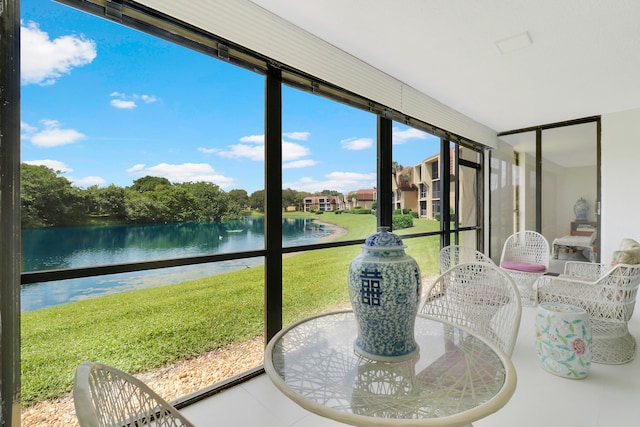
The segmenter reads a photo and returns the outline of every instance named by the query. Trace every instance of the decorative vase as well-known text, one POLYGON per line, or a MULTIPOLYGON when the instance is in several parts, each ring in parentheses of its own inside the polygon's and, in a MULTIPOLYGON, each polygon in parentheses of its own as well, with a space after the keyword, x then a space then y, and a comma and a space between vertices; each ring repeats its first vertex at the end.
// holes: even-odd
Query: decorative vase
POLYGON ((373 360, 390 362, 408 360, 418 354, 419 349, 414 337, 415 318, 417 313, 421 290, 421 276, 417 262, 403 251, 406 247, 398 236, 388 231, 388 227, 379 227, 377 232, 368 237, 362 247, 362 253, 352 260, 349 269, 349 295, 358 326, 358 334, 354 344, 354 349, 357 354, 373 360))
POLYGON ((590 369, 591 361, 591 347, 592 337, 589 317, 585 310, 576 306, 558 303, 543 303, 538 306, 536 320, 536 345, 538 358, 543 368, 551 373, 565 378, 580 379, 586 377, 590 369))
POLYGON ((576 217, 576 220, 586 220, 587 218, 588 206, 587 201, 583 198, 582 197, 575 203, 574 208, 574 213, 576 217))

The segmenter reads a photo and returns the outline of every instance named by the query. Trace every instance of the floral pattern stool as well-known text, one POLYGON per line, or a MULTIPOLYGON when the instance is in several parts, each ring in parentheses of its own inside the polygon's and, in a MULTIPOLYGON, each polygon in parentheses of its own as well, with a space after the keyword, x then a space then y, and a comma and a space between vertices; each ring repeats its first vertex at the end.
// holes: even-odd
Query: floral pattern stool
POLYGON ((585 310, 576 306, 558 303, 543 303, 538 306, 536 314, 536 347, 539 360, 543 368, 551 373, 565 378, 578 379, 586 377, 589 371, 591 363, 591 344, 592 338, 589 317, 585 310))

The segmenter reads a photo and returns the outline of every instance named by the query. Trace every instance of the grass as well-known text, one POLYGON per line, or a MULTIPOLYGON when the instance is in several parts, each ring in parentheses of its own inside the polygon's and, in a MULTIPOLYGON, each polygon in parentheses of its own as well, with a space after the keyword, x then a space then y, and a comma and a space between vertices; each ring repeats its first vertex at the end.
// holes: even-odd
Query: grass
MULTIPOLYGON (((28 406, 44 400, 56 398, 71 390, 76 366, 84 361, 100 361, 131 372, 149 371, 180 359, 197 356, 207 351, 236 342, 241 342, 262 334, 264 326, 264 267, 257 267, 182 283, 110 295, 24 313, 21 317, 22 385, 22 403, 28 406)), ((347 273, 350 262, 362 249, 357 246, 303 252, 283 259, 283 322, 287 324, 304 317, 348 302, 347 273)), ((373 215, 326 214, 318 216, 320 221, 335 223, 350 230, 340 239, 347 240, 363 238, 375 231, 376 219, 373 215)), ((439 237, 406 239, 407 252, 419 262, 423 277, 436 274, 439 237)), ((437 229, 437 222, 415 220, 414 227, 403 231, 411 233, 437 229)))

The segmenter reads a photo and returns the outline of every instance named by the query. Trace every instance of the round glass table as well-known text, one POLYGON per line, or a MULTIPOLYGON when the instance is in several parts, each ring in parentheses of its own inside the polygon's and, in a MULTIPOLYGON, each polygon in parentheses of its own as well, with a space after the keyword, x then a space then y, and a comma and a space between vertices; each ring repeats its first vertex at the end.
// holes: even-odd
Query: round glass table
POLYGON ((357 335, 357 324, 352 311, 342 311, 310 317, 291 325, 279 332, 268 344, 265 351, 265 370, 278 389, 301 406, 314 413, 348 424, 360 426, 463 426, 497 411, 506 404, 515 391, 516 373, 510 358, 488 341, 461 327, 436 318, 419 315, 416 321, 415 336, 420 348, 419 354, 414 359, 395 363, 372 361, 353 352, 353 343, 357 335))

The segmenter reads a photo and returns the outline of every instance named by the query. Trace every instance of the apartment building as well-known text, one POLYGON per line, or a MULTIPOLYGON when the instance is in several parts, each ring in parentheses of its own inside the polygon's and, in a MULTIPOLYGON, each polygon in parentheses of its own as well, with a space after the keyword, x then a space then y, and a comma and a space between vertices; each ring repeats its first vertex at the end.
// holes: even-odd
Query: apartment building
POLYGON ((374 204, 377 200, 377 191, 374 187, 374 189, 361 189, 354 191, 348 193, 345 199, 345 209, 352 209, 358 207, 364 209, 372 209, 374 206, 374 204))
MULTIPOLYGON (((393 172, 392 190, 393 209, 409 210, 418 213, 418 218, 432 219, 436 220, 440 218, 442 195, 442 176, 440 154, 435 154, 423 160, 417 165, 405 167, 393 172)), ((462 148, 449 148, 449 165, 448 172, 451 184, 449 188, 450 211, 454 213, 454 203, 458 200, 458 212, 463 212, 475 209, 476 181, 475 173, 470 173, 462 167, 456 181, 455 162, 476 162, 476 156, 473 151, 462 148), (456 187, 459 191, 456 197, 456 187)))
POLYGON ((303 208, 304 212, 327 211, 335 211, 336 209, 340 209, 340 203, 339 196, 326 196, 313 196, 307 197, 303 199, 303 208))

